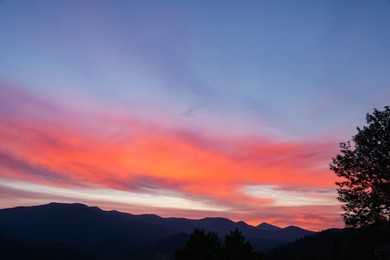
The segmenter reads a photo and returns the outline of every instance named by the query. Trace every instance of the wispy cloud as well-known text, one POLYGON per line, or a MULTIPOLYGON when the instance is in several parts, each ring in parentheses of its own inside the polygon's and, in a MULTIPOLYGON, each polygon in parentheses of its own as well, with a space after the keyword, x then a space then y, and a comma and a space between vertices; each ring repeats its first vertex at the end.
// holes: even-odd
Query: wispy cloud
POLYGON ((35 165, 28 162, 22 159, 13 157, 12 155, 4 153, 5 152, 0 152, 0 168, 4 173, 4 175, 11 174, 20 178, 25 178, 40 179, 48 182, 63 183, 63 182, 68 183, 73 183, 66 175, 66 173, 57 172, 40 165, 35 165))
MULTIPOLYGON (((39 98, 19 90, 10 95, 3 91, 0 97, 8 105, 1 107, 0 138, 1 177, 6 178, 8 183, 19 181, 18 187, 12 186, 14 194, 24 189, 37 194, 37 200, 44 202, 39 193, 49 194, 51 198, 88 201, 107 206, 110 202, 128 210, 143 209, 165 214, 172 213, 189 216, 195 211, 197 216, 218 215, 254 222, 269 219, 279 224, 288 223, 300 223, 300 218, 310 218, 313 207, 328 206, 333 207, 337 204, 333 198, 333 177, 326 167, 334 148, 332 140, 316 140, 309 142, 273 140, 265 136, 236 136, 218 135, 213 132, 178 128, 176 124, 161 124, 143 119, 142 115, 128 114, 122 111, 76 111, 70 107, 64 109, 48 100, 39 98), (50 110, 51 107, 62 108, 50 110), (290 218, 283 220, 287 214, 290 218)), ((314 224, 321 228, 338 224, 331 218, 319 217, 314 224)), ((327 216, 337 216, 333 213, 327 216)))
POLYGON ((244 192, 252 196, 263 198, 269 198, 273 200, 273 206, 311 206, 332 205, 330 206, 338 205, 336 198, 336 191, 327 187, 328 188, 308 187, 294 187, 275 185, 249 185, 243 188, 244 192))

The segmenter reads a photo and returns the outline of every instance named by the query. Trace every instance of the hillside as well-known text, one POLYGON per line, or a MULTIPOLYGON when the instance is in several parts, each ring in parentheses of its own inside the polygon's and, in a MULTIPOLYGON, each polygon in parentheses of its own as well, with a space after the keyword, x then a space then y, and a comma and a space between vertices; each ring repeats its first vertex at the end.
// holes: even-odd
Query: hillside
POLYGON ((323 260, 340 259, 354 259, 358 260, 373 259, 390 259, 390 251, 387 252, 387 256, 376 255, 375 248, 382 247, 390 248, 390 223, 367 227, 355 230, 356 229, 331 229, 316 233, 295 241, 273 250, 264 256, 265 259, 270 260, 287 260, 310 259, 314 260, 319 259, 323 260))

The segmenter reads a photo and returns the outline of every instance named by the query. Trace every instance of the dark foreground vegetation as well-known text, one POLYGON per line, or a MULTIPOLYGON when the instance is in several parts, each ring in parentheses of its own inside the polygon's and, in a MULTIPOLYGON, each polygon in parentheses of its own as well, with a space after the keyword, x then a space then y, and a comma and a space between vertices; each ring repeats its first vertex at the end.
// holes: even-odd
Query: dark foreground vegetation
POLYGON ((390 223, 383 223, 381 224, 371 225, 355 229, 329 229, 303 238, 273 249, 255 252, 250 243, 246 241, 239 230, 235 230, 226 235, 224 241, 219 240, 217 234, 213 232, 206 233, 204 230, 195 230, 188 239, 184 248, 176 250, 175 260, 190 259, 253 259, 276 260, 339 260, 343 259, 366 260, 385 260, 390 259, 390 223))
POLYGON ((66 259, 172 259, 180 260, 185 259, 233 260, 235 259, 279 260, 339 260, 343 259, 368 260, 390 260, 390 223, 380 224, 357 229, 331 229, 316 233, 272 249, 257 251, 238 229, 234 229, 222 239, 214 232, 197 229, 189 235, 184 233, 172 236, 166 239, 161 240, 152 247, 146 247, 139 250, 122 251, 118 253, 108 254, 101 254, 99 250, 94 250, 78 247, 64 243, 56 243, 22 242, 0 233, 0 259, 55 259, 59 260, 66 259))
POLYGON ((255 252, 252 245, 247 241, 245 239, 241 232, 237 228, 226 235, 223 241, 220 240, 217 233, 211 231, 206 233, 205 230, 197 229, 192 233, 186 242, 186 247, 176 250, 175 255, 176 260, 215 259, 235 259, 250 260, 261 259, 261 252, 255 252))
POLYGON ((264 259, 273 260, 320 260, 330 260, 353 259, 357 260, 384 259, 390 259, 390 223, 382 223, 384 224, 372 225, 355 229, 329 229, 306 237, 272 250, 264 255, 264 259))

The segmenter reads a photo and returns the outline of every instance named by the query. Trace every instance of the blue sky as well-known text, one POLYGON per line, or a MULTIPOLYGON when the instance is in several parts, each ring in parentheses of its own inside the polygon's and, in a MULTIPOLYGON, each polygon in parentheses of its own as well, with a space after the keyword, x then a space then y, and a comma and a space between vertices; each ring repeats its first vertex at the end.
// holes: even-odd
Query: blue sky
POLYGON ((207 3, 200 1, 167 1, 163 2, 143 1, 33 1, 2 1, 1 8, 1 78, 47 94, 82 95, 95 100, 119 102, 127 107, 139 104, 150 107, 167 106, 174 115, 199 113, 200 120, 213 114, 229 114, 233 117, 248 117, 248 121, 265 121, 273 128, 285 129, 293 136, 305 135, 324 131, 329 125, 338 126, 341 131, 360 122, 361 115, 377 107, 383 107, 387 101, 390 62, 389 3, 378 1, 250 1, 245 3, 230 1, 207 3), (342 120, 334 115, 342 115, 342 120))

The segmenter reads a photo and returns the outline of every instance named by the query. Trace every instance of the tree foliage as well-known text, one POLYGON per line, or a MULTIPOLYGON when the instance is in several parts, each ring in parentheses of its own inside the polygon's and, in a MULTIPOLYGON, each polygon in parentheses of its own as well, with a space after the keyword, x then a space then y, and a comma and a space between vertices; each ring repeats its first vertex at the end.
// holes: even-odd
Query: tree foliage
POLYGON ((230 233, 225 235, 224 244, 224 259, 234 260, 238 260, 240 259, 245 260, 250 259, 254 259, 254 254, 252 245, 247 241, 245 241, 245 237, 243 236, 242 232, 237 229, 239 228, 233 229, 235 230, 230 231, 230 233))
POLYGON ((344 221, 347 227, 359 227, 367 225, 386 222, 390 222, 390 107, 386 106, 382 112, 374 108, 374 113, 366 115, 366 119, 367 125, 362 128, 357 128, 357 134, 353 136, 351 141, 340 143, 340 154, 333 158, 329 168, 335 172, 337 176, 343 178, 335 184, 339 186, 338 191, 338 200, 343 203, 342 207, 344 211, 343 215, 344 221))
POLYGON ((175 253, 175 259, 178 260, 204 259, 217 260, 219 259, 224 260, 241 260, 261 259, 261 255, 253 251, 253 247, 249 242, 245 241, 245 237, 237 228, 228 234, 227 233, 223 242, 220 240, 215 232, 206 232, 202 229, 195 229, 186 242, 185 248, 177 249, 175 253))
POLYGON ((206 231, 202 229, 195 229, 186 242, 186 248, 176 250, 175 255, 175 259, 189 259, 187 260, 203 259, 207 260, 220 259, 221 243, 218 237, 217 233, 211 231, 206 233, 206 231))

